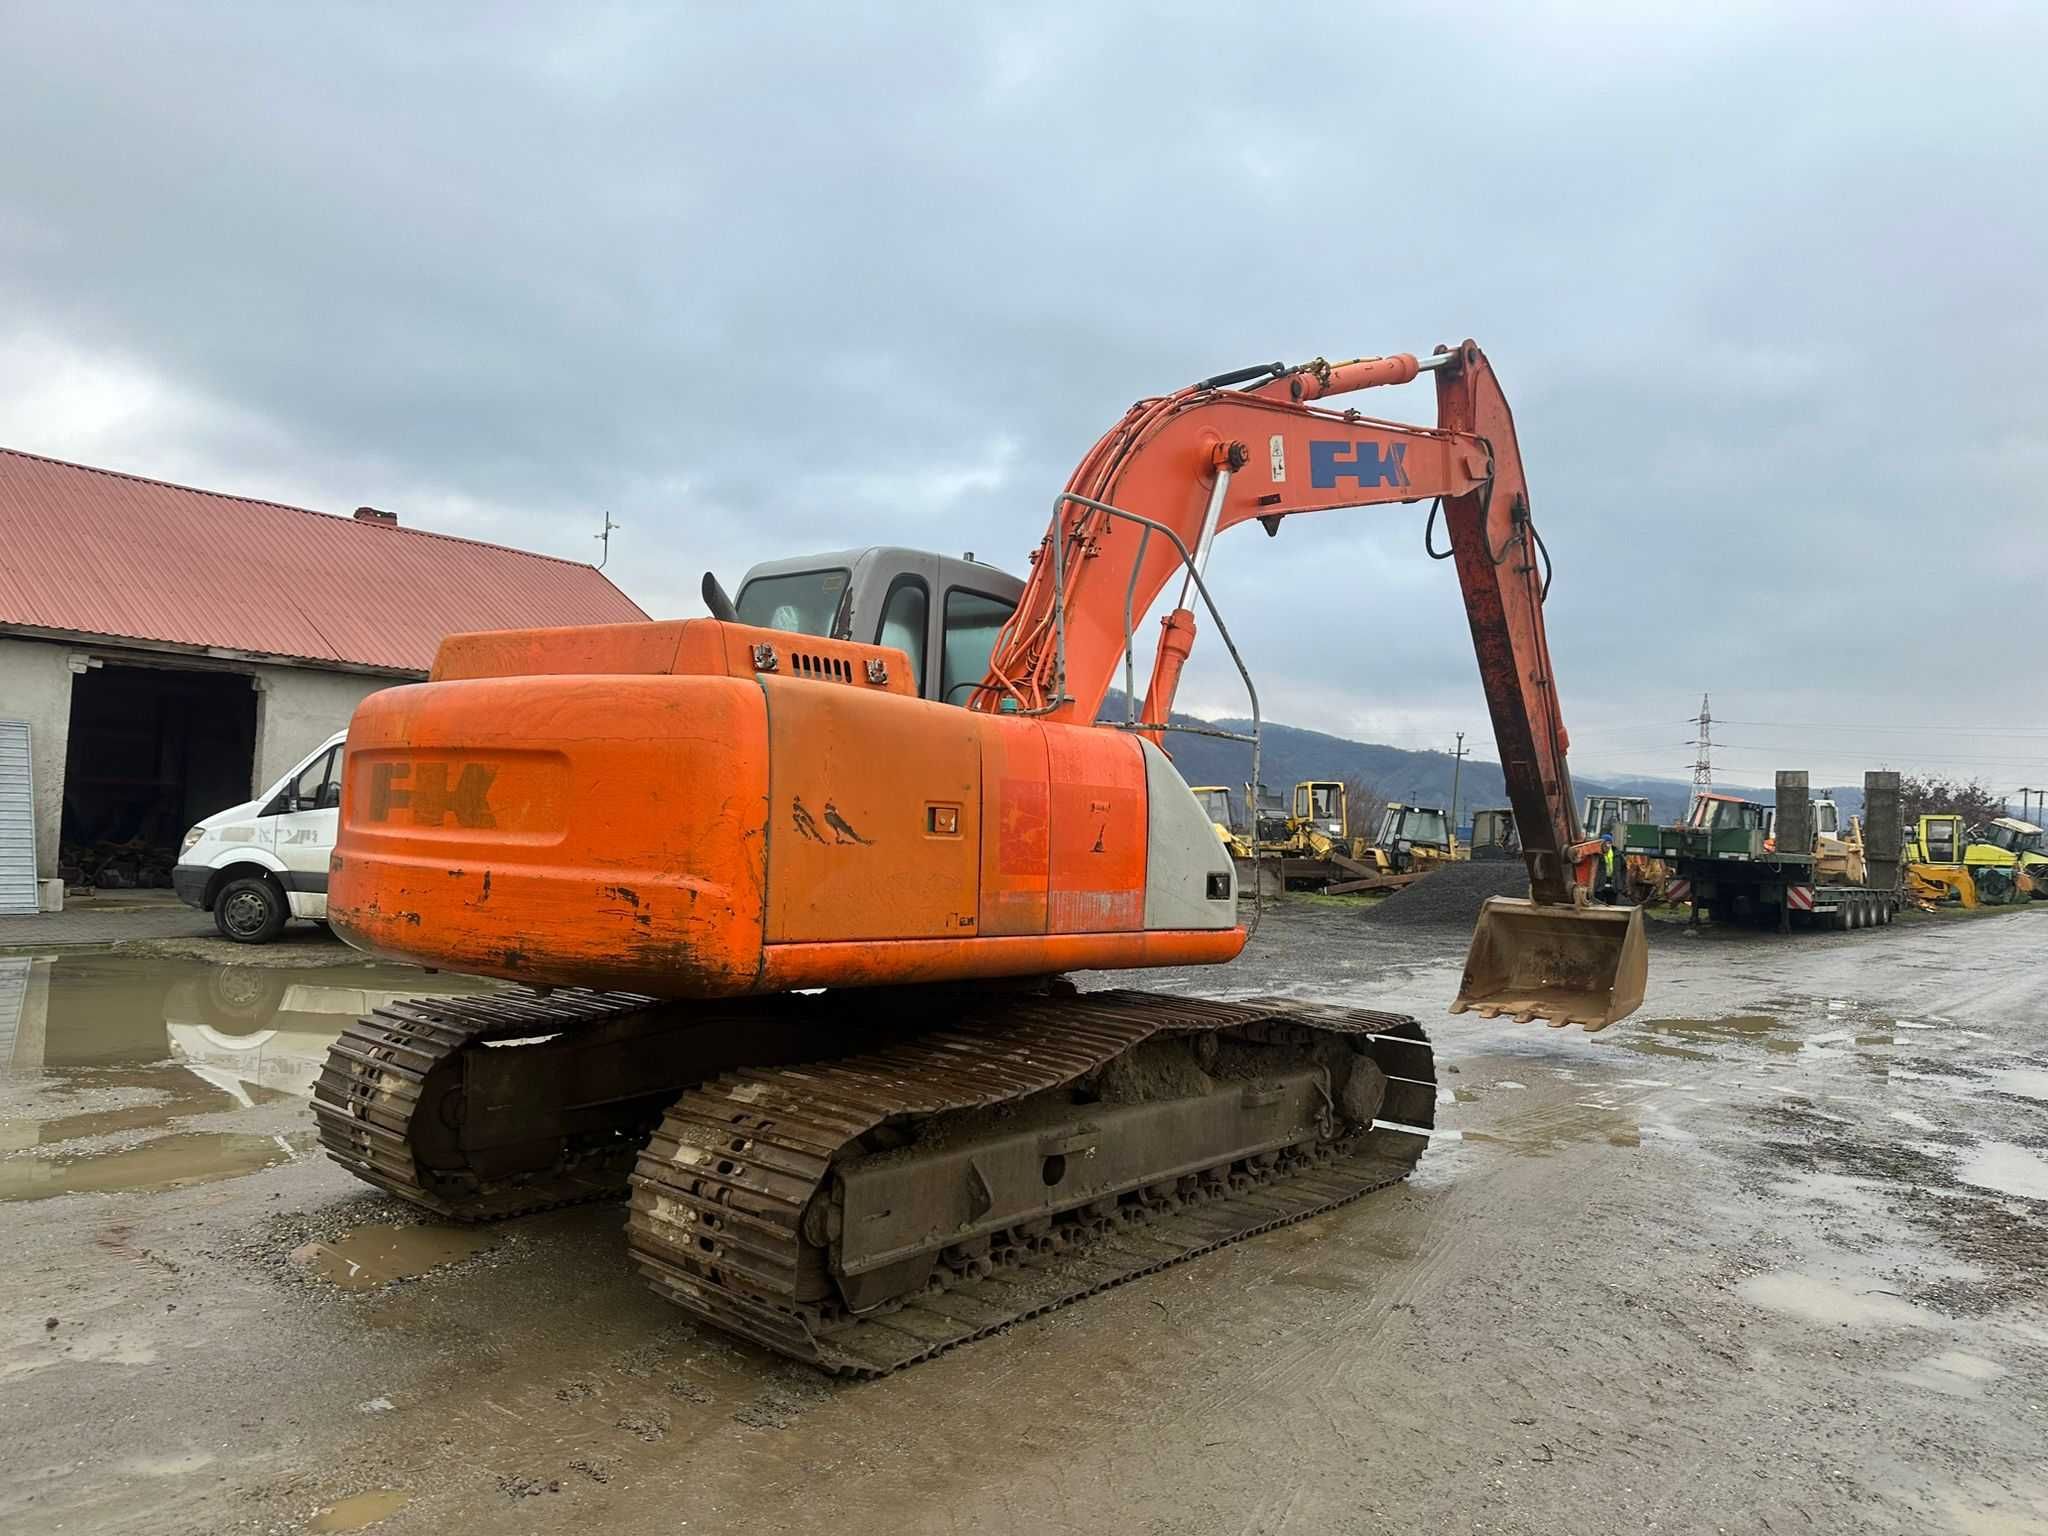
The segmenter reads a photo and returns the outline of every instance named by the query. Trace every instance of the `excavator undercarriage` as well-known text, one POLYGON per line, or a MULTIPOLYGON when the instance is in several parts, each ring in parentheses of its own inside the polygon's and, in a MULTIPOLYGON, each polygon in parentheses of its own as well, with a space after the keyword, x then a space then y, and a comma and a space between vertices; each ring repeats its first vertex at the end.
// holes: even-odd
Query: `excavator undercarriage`
POLYGON ((1413 1019, 1283 1000, 1215 1002, 1126 991, 1081 993, 1062 983, 1029 989, 795 996, 718 1006, 579 991, 401 1002, 364 1017, 338 1041, 315 1092, 323 1145, 359 1177, 454 1220, 483 1220, 629 1193, 630 1256, 652 1286, 699 1319, 831 1372, 874 1376, 1175 1262, 1343 1204, 1406 1176, 1426 1145, 1436 1102, 1432 1051, 1413 1019))

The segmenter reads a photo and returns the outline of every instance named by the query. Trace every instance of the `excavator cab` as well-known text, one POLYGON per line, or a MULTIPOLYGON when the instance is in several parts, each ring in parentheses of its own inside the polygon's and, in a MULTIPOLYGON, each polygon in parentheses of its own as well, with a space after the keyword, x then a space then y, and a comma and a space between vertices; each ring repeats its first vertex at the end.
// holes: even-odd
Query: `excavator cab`
POLYGON ((1000 630, 1018 604, 1024 585, 1019 579, 970 555, 957 558, 905 548, 876 546, 764 562, 748 570, 734 599, 727 599, 708 574, 704 594, 714 616, 782 632, 895 647, 906 655, 917 692, 927 699, 964 706, 981 684, 1000 630))

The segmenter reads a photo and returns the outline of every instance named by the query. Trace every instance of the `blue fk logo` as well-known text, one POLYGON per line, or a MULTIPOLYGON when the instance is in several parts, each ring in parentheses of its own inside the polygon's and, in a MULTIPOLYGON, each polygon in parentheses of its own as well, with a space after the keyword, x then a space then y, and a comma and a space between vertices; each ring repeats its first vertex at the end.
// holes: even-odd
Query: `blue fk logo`
POLYGON ((1322 489, 1336 488, 1340 479, 1351 478, 1362 488, 1382 485, 1405 486, 1410 483, 1403 467, 1406 445, 1401 443, 1384 445, 1371 441, 1310 440, 1311 488, 1322 489))

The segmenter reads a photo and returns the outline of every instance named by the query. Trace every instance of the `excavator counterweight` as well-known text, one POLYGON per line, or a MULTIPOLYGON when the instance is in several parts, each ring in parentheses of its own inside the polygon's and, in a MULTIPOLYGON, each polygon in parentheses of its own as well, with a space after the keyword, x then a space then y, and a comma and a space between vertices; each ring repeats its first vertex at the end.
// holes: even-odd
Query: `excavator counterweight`
POLYGON ((327 914, 357 948, 525 989, 389 1005, 361 1019, 334 1047, 315 1094, 323 1144, 362 1178, 452 1219, 481 1219, 629 1192, 627 1247, 651 1285, 696 1317, 827 1370, 873 1375, 1208 1248, 1334 1207, 1408 1174, 1425 1148, 1435 1106, 1433 1056, 1415 1021, 1363 1008, 1076 990, 1070 973, 1229 962, 1247 942, 1227 840, 1160 745, 1196 626, 1187 602, 1223 529, 1320 510, 1435 500, 1455 558, 1534 899, 1487 908, 1455 1007, 1603 1027, 1642 999, 1641 919, 1584 906, 1592 849, 1578 830, 1541 610, 1548 561, 1531 518, 1511 421, 1485 358, 1470 342, 1437 353, 1225 375, 1132 407, 1069 479, 1026 581, 975 561, 893 549, 852 550, 756 567, 733 595, 707 577, 709 619, 450 637, 427 683, 371 694, 350 726, 327 914), (1181 574, 1140 721, 1098 719, 1132 622, 1181 574), (1428 374, 1437 381, 1439 427, 1408 427, 1308 403, 1428 374))

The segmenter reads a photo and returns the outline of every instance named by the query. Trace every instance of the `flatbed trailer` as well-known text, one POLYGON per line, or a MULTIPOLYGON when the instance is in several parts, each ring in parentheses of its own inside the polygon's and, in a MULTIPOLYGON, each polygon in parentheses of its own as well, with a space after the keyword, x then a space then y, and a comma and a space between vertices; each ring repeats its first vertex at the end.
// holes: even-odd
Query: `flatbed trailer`
POLYGON ((1664 892, 1667 901, 1687 904, 1693 925, 1704 915, 1718 922, 1751 922, 1785 933, 1795 927, 1842 931, 1890 924, 1903 903, 1897 854, 1901 844, 1897 774, 1871 773, 1865 776, 1865 881, 1852 884, 1822 875, 1814 848, 1807 773, 1778 773, 1775 838, 1766 834, 1762 806, 1718 796, 1721 806, 1735 809, 1731 816, 1691 814, 1685 826, 1665 827, 1644 823, 1628 824, 1620 840, 1624 852, 1663 860, 1674 873, 1664 892), (1893 851, 1889 859, 1873 856, 1877 850, 1893 851))

